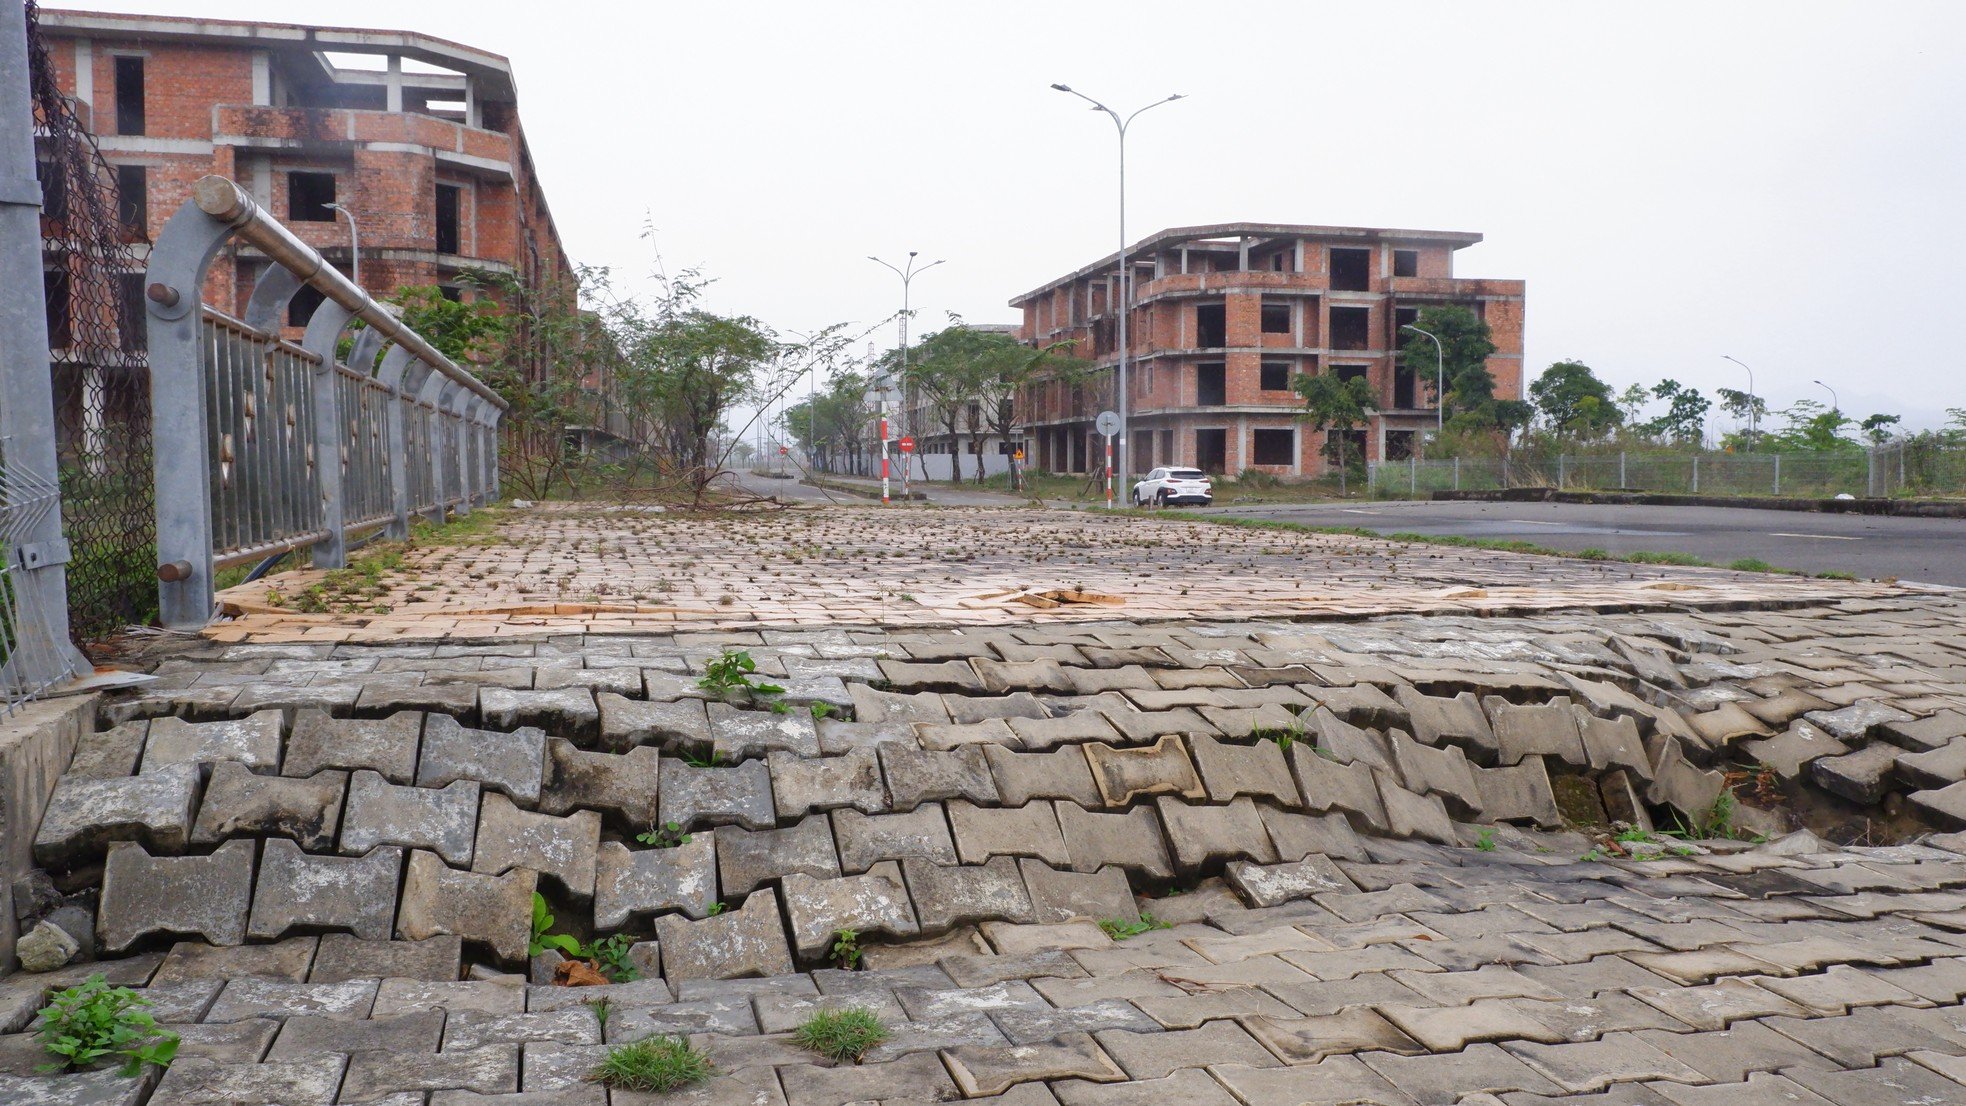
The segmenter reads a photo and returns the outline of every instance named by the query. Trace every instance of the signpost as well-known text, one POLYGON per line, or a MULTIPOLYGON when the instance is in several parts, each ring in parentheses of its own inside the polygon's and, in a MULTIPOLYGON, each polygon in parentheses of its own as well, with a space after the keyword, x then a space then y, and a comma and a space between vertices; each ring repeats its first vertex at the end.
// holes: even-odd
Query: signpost
POLYGON ((1025 452, 1020 446, 1012 453, 1011 478, 1011 487, 1015 492, 1024 490, 1023 479, 1023 463, 1025 459, 1025 452))
POLYGON ((1104 438, 1104 454, 1106 505, 1108 510, 1114 509, 1113 439, 1120 429, 1120 420, 1116 412, 1109 410, 1100 412, 1094 426, 1104 438))
POLYGON ((884 507, 890 504, 890 467, 888 449, 888 421, 884 412, 885 402, 879 420, 879 435, 881 443, 881 500, 884 507))

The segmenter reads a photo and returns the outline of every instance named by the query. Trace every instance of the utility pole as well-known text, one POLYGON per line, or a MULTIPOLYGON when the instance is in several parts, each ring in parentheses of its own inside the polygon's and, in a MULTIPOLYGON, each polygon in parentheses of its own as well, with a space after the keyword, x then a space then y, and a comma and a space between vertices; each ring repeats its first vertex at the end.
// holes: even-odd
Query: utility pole
MULTIPOLYGON (((902 310, 900 316, 900 376, 896 383, 898 388, 906 389, 909 351, 908 340, 908 321, 910 313, 910 287, 913 277, 945 262, 940 259, 917 268, 914 263, 919 251, 909 251, 905 267, 899 267, 870 255, 869 259, 890 269, 901 279, 904 289, 902 310)), ((902 460, 902 494, 905 503, 909 495, 909 455, 904 453, 902 460)), ((904 436, 907 432, 905 392, 903 390, 904 401, 898 409, 901 416, 899 429, 904 436)))

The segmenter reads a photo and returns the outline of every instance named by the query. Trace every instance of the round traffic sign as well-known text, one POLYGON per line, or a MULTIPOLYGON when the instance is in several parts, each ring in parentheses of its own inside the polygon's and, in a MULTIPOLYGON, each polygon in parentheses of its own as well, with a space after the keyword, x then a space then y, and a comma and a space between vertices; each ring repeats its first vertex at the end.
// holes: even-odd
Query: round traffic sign
POLYGON ((907 454, 913 452, 915 445, 915 440, 910 436, 904 436, 899 443, 899 447, 902 453, 907 454))
POLYGON ((1114 411, 1103 411, 1097 416, 1095 424, 1096 429, 1101 435, 1110 436, 1118 434, 1120 429, 1120 421, 1118 416, 1114 411))

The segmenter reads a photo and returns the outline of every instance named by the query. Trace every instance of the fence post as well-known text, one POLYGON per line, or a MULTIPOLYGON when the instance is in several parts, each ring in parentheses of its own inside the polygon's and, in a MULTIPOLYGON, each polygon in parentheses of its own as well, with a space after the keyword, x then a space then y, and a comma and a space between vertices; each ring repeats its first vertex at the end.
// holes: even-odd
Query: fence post
POLYGON ((502 472, 500 463, 501 451, 500 424, 504 411, 488 404, 486 431, 488 446, 486 450, 487 478, 488 485, 487 504, 502 499, 502 472))
POLYGON ((306 327, 301 348, 321 356, 321 362, 315 366, 315 391, 310 415, 315 432, 315 467, 321 494, 322 522, 328 536, 310 548, 312 567, 327 569, 345 568, 347 555, 343 449, 351 447, 349 432, 340 418, 336 349, 353 312, 330 299, 318 304, 306 327))
POLYGON ((183 630, 204 627, 214 608, 210 433, 203 354, 203 324, 200 297, 207 268, 234 227, 205 213, 189 198, 164 227, 150 253, 145 278, 153 453, 162 463, 153 464, 160 621, 166 628, 183 630))
POLYGON ((29 499, 47 497, 47 508, 13 521, 0 550, 19 571, 7 577, 22 613, 39 612, 14 628, 19 636, 0 665, 0 688, 31 689, 91 673, 92 667, 70 642, 65 567, 70 555, 62 530, 58 461, 48 335, 44 310, 39 188, 36 177, 25 7, 21 0, 6 0, 0 11, 0 287, 10 291, 0 298, 0 457, 19 489, 0 483, 0 512, 19 495, 18 506, 27 508, 29 499))
POLYGON ((426 515, 432 523, 442 525, 448 517, 443 441, 445 420, 442 397, 449 380, 432 368, 427 374, 418 390, 417 401, 429 411, 430 441, 425 443, 430 466, 432 501, 426 515))
POLYGON ((1866 492, 1868 497, 1874 497, 1878 496, 1877 487, 1877 455, 1875 449, 1867 451, 1867 477, 1866 492))
POLYGON ((1409 496, 1417 495, 1417 455, 1409 454, 1409 496))
POLYGON ((1558 472, 1557 489, 1560 490, 1567 486, 1567 455, 1560 453, 1558 459, 1559 465, 1558 472))
POLYGON ((1619 486, 1621 490, 1628 488, 1629 486, 1627 478, 1626 461, 1626 452, 1621 450, 1619 454, 1619 486))
POLYGON ((460 386, 451 397, 450 410, 453 424, 458 497, 457 512, 460 516, 469 514, 473 506, 477 476, 471 463, 475 431, 471 413, 479 397, 460 386))
POLYGON ((394 519, 387 527, 387 537, 400 540, 407 538, 409 531, 409 478, 407 458, 406 408, 412 401, 404 393, 401 387, 405 372, 416 359, 405 347, 393 346, 384 357, 376 375, 377 381, 389 390, 391 399, 385 408, 385 436, 388 454, 391 458, 391 490, 394 519))
POLYGON ((1773 455, 1773 467, 1774 471, 1773 490, 1773 494, 1779 497, 1781 493, 1781 454, 1778 453, 1773 455))
POLYGON ((1461 488, 1461 462, 1458 455, 1453 459, 1454 485, 1454 489, 1458 492, 1461 488))
POLYGON ((1506 489, 1512 486, 1511 475, 1510 458, 1506 455, 1502 458, 1501 475, 1501 488, 1506 489))
POLYGON ((1699 457, 1696 453, 1692 459, 1692 467, 1691 494, 1697 495, 1699 491, 1699 457))

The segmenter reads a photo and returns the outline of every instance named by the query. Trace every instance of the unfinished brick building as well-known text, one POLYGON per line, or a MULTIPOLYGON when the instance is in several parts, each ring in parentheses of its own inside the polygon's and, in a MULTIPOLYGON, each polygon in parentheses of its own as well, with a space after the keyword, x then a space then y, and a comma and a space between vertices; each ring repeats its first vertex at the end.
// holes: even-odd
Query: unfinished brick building
MULTIPOLYGON (((416 33, 187 18, 44 10, 39 20, 62 91, 75 100, 117 177, 124 222, 142 261, 148 245, 203 174, 229 176, 345 274, 353 269, 350 226, 329 204, 349 209, 359 229, 362 284, 378 299, 408 285, 437 285, 453 298, 473 296, 468 273, 495 273, 534 288, 571 272, 520 126, 512 68, 503 56, 416 33)), ((242 311, 266 259, 245 249, 215 261, 205 302, 242 311)), ((309 288, 294 298, 287 322, 295 335, 320 298, 309 288)), ((131 273, 128 294, 138 294, 141 274, 131 273)))
MULTIPOLYGON (((1379 398, 1378 409, 1356 442, 1369 459, 1404 459, 1435 426, 1434 364, 1400 364, 1400 327, 1434 304, 1464 304, 1488 322, 1497 350, 1487 361, 1499 398, 1521 398, 1524 282, 1453 276, 1453 252, 1482 240, 1476 233, 1245 223, 1163 230, 1129 249, 1134 289, 1129 325, 1132 470, 1137 475, 1159 465, 1187 465, 1220 475, 1255 469, 1287 477, 1324 472, 1324 435, 1295 418, 1302 404, 1289 385, 1297 373, 1364 377, 1379 398)), ((1064 343, 1109 372, 1084 385, 1047 380, 1020 396, 1020 419, 1033 465, 1046 472, 1085 472, 1100 464, 1100 446, 1091 423, 1100 409, 1113 406, 1117 319, 1113 306, 1118 256, 1109 256, 1009 301, 1024 312, 1023 337, 1034 344, 1064 343)))

